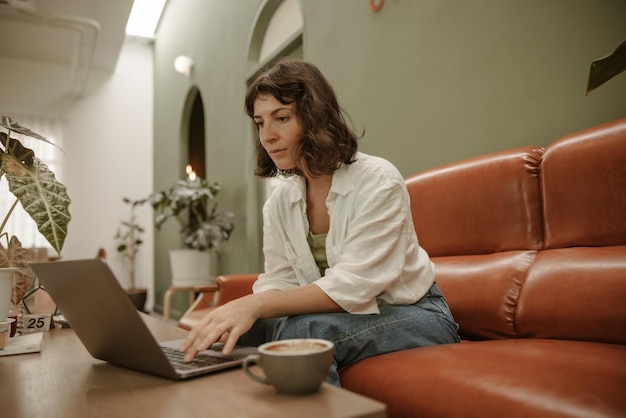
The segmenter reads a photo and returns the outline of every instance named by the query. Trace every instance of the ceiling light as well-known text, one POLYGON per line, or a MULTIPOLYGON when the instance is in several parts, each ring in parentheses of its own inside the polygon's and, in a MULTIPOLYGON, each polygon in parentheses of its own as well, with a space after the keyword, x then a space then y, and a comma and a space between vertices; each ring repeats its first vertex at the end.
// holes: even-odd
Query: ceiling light
POLYGON ((126 34, 133 36, 153 39, 156 34, 156 29, 162 13, 166 0, 134 0, 133 4, 126 28, 126 34))

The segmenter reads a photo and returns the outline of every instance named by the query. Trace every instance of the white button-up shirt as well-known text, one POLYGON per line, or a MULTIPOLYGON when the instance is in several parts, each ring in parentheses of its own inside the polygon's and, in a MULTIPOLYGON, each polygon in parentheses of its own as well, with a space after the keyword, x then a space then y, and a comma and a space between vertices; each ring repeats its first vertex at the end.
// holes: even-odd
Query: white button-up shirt
POLYGON ((412 219, 409 197, 404 179, 394 165, 384 159, 358 152, 354 163, 341 166, 333 175, 331 189, 326 201, 331 224, 326 239, 326 253, 329 266, 322 277, 307 242, 309 228, 306 212, 305 178, 298 176, 290 177, 281 182, 269 197, 263 208, 265 271, 254 284, 254 292, 276 289, 285 290, 314 283, 347 312, 358 314, 379 314, 378 304, 413 304, 425 294, 434 281, 434 268, 426 252, 419 246, 412 219))

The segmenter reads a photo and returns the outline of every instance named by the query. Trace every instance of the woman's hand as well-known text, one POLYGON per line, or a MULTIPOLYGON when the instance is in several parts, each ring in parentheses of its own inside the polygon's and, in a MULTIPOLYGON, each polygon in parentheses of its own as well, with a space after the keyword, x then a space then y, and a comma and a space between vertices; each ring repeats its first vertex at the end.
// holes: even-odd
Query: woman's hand
POLYGON ((259 317, 258 311, 255 300, 257 295, 252 294, 229 302, 217 308, 209 313, 197 324, 193 328, 185 339, 180 349, 186 353, 185 357, 185 361, 191 361, 196 355, 200 351, 207 349, 216 342, 223 342, 224 346, 222 352, 227 355, 231 352, 239 338, 243 334, 248 331, 259 317))
POLYGON ((271 318, 309 313, 330 312, 343 312, 342 308, 323 292, 318 286, 313 284, 284 291, 274 289, 254 294, 250 294, 226 303, 207 314, 191 331, 179 349, 185 353, 185 361, 191 361, 199 351, 206 350, 214 343, 219 341, 225 343, 222 352, 227 355, 231 352, 240 336, 247 332, 258 318, 271 318))

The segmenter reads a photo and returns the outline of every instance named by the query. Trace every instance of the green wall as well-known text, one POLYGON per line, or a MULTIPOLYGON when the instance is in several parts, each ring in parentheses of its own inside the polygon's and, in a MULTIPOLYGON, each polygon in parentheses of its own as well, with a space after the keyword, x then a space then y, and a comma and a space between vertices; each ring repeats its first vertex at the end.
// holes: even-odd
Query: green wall
MULTIPOLYGON (((448 162, 488 152, 525 145, 546 145, 563 135, 596 124, 626 116, 626 74, 622 74, 585 97, 584 93, 590 62, 609 53, 626 39, 626 3, 622 0, 387 0, 379 13, 372 12, 366 0, 300 0, 304 21, 303 56, 318 65, 330 80, 358 130, 366 130, 360 146, 363 151, 387 157, 406 175, 448 162)), ((264 0, 169 0, 155 45, 155 163, 154 184, 159 190, 183 175, 185 157, 181 137, 182 115, 190 88, 200 89, 206 110, 207 178, 224 183, 219 207, 236 212, 236 232, 221 249, 215 273, 257 272, 261 267, 257 182, 251 173, 254 167, 251 127, 243 112, 249 35, 264 0), (182 53, 195 59, 194 71, 189 79, 173 71, 173 59, 182 53)), ((157 311, 169 282, 168 248, 181 247, 176 224, 156 233, 155 261, 157 311)))

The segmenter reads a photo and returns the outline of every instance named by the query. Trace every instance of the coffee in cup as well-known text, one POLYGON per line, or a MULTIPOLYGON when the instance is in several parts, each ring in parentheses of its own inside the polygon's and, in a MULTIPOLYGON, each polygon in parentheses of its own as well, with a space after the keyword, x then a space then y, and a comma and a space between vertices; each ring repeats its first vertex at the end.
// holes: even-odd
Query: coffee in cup
POLYGON ((332 362, 334 345, 331 341, 320 339, 290 339, 265 343, 258 348, 258 354, 251 355, 244 359, 243 368, 246 374, 255 381, 273 386, 278 393, 297 395, 309 394, 318 391, 322 383, 327 376, 332 362), (251 368, 254 364, 262 368, 265 376, 257 375, 251 368))

